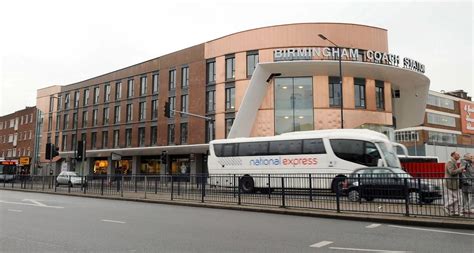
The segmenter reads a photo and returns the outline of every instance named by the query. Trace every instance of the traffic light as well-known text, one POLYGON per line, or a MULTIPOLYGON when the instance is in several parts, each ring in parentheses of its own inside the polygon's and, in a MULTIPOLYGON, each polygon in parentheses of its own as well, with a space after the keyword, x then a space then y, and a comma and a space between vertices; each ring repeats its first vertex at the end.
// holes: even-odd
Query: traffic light
POLYGON ((161 164, 166 164, 167 162, 167 153, 166 151, 162 151, 161 156, 161 164))
POLYGON ((53 145, 50 143, 46 143, 46 149, 45 156, 45 160, 50 160, 52 159, 51 155, 52 147, 53 145))
POLYGON ((80 141, 78 141, 77 146, 77 152, 76 159, 78 160, 82 160, 84 152, 84 145, 85 147, 84 142, 86 141, 82 140, 80 141))
POLYGON ((52 146, 52 155, 51 153, 52 158, 53 158, 59 155, 59 147, 56 147, 53 143, 52 146))
POLYGON ((169 102, 165 102, 164 111, 164 113, 165 117, 169 118, 171 117, 171 113, 170 104, 169 102))

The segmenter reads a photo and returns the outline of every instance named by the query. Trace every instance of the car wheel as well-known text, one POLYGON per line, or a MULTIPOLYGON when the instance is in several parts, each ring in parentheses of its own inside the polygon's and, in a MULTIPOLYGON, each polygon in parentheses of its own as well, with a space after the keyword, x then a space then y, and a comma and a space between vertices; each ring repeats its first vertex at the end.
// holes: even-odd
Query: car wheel
POLYGON ((248 176, 244 176, 244 177, 240 179, 240 183, 241 189, 244 193, 250 193, 254 192, 255 188, 254 187, 254 181, 252 177, 248 176))
POLYGON ((356 189, 351 189, 348 193, 348 199, 353 202, 356 202, 360 200, 360 194, 358 190, 356 189))
POLYGON ((417 192, 414 191, 409 193, 409 203, 413 204, 417 204, 421 202, 420 194, 417 192))

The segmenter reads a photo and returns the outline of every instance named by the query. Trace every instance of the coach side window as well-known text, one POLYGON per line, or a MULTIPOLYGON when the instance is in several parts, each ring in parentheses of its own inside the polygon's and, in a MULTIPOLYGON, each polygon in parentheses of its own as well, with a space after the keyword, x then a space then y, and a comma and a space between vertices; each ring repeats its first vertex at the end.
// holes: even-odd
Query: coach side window
POLYGON ((306 154, 325 154, 326 152, 322 139, 305 139, 307 140, 303 140, 303 153, 306 154))
POLYGON ((283 141, 274 141, 270 142, 269 153, 271 155, 284 155, 301 154, 302 152, 302 141, 300 140, 287 140, 283 141))
POLYGON ((219 157, 227 157, 236 156, 236 144, 214 144, 214 151, 216 156, 219 157))
POLYGON ((367 166, 377 166, 378 159, 382 158, 381 157, 374 143, 358 140, 336 139, 330 140, 331 146, 336 156, 339 158, 352 162, 367 166))
POLYGON ((247 142, 249 143, 243 142, 245 143, 239 143, 238 154, 238 156, 249 156, 264 155, 268 154, 268 142, 247 142))

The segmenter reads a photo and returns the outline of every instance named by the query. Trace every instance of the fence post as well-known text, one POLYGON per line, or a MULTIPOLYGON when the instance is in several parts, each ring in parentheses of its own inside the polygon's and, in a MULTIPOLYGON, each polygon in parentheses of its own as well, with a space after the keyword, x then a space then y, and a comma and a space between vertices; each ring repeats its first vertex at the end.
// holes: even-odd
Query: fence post
POLYGON ((282 194, 282 206, 280 206, 284 208, 286 204, 285 201, 285 188, 284 177, 281 177, 282 194))
POLYGON ((201 191, 201 202, 204 203, 205 193, 205 186, 204 175, 202 175, 201 184, 202 184, 201 191))
POLYGON ((42 191, 46 190, 45 189, 45 185, 43 184, 45 184, 44 175, 42 175, 42 191))
POLYGON ((57 190, 57 187, 55 182, 54 175, 51 180, 51 182, 54 186, 54 192, 58 191, 57 190))
POLYGON ((171 175, 171 200, 173 200, 174 188, 174 184, 173 175, 171 175))
POLYGON ((148 179, 147 181, 147 177, 145 174, 144 185, 145 183, 144 188, 144 197, 146 200, 147 196, 147 185, 148 179))
POLYGON ((310 201, 313 201, 312 186, 312 178, 310 173, 309 176, 309 195, 310 195, 309 197, 310 201))
POLYGON ((31 185, 30 189, 33 189, 33 184, 34 176, 30 176, 31 180, 31 185))
POLYGON ((237 175, 233 174, 233 196, 235 199, 236 195, 236 176, 237 175))
POLYGON ((15 176, 13 176, 12 181, 12 188, 14 188, 15 176))
POLYGON ((134 190, 136 194, 137 191, 137 176, 136 175, 137 174, 133 175, 134 181, 134 190))
POLYGON ((157 175, 156 177, 155 175, 155 186, 154 184, 155 189, 154 190, 156 196, 157 193, 158 179, 157 175))
MULTIPOLYGON (((357 177, 358 183, 358 185, 359 189, 363 189, 361 187, 360 177, 362 176, 359 174, 357 174, 358 178, 357 177)), ((361 190, 359 190, 359 204, 363 203, 362 202, 362 195, 363 191, 361 190)))
POLYGON ((409 216, 409 196, 408 187, 407 178, 404 178, 404 186, 405 202, 405 207, 406 211, 405 212, 405 216, 409 216))
POLYGON ((180 194, 180 186, 181 182, 180 184, 182 178, 179 174, 177 177, 178 181, 178 197, 180 194))
POLYGON ((268 198, 271 199, 271 184, 270 186, 271 182, 271 176, 272 175, 268 174, 268 198))
POLYGON ((72 192, 71 191, 72 182, 70 177, 69 176, 68 189, 68 193, 72 192))
POLYGON ((121 197, 123 197, 123 193, 124 183, 124 177, 122 173, 121 178, 121 188, 120 186, 121 197))
POLYGON ((83 188, 83 194, 86 194, 86 190, 87 192, 86 188, 87 188, 89 183, 87 182, 90 180, 87 180, 87 176, 82 176, 84 177, 84 181, 82 186, 83 188))
POLYGON ((104 179, 105 178, 101 177, 101 195, 103 195, 104 191, 104 179))
POLYGON ((241 205, 241 178, 239 175, 238 180, 238 205, 241 205))
POLYGON ((340 213, 340 189, 339 185, 337 185, 336 190, 336 204, 337 212, 340 213))

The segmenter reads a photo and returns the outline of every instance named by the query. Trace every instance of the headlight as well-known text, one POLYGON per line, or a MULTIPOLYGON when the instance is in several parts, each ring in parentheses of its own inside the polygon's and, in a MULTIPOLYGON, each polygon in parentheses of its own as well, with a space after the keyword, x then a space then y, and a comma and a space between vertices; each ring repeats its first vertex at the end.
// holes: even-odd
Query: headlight
POLYGON ((356 181, 351 184, 354 186, 359 186, 359 182, 356 181))

